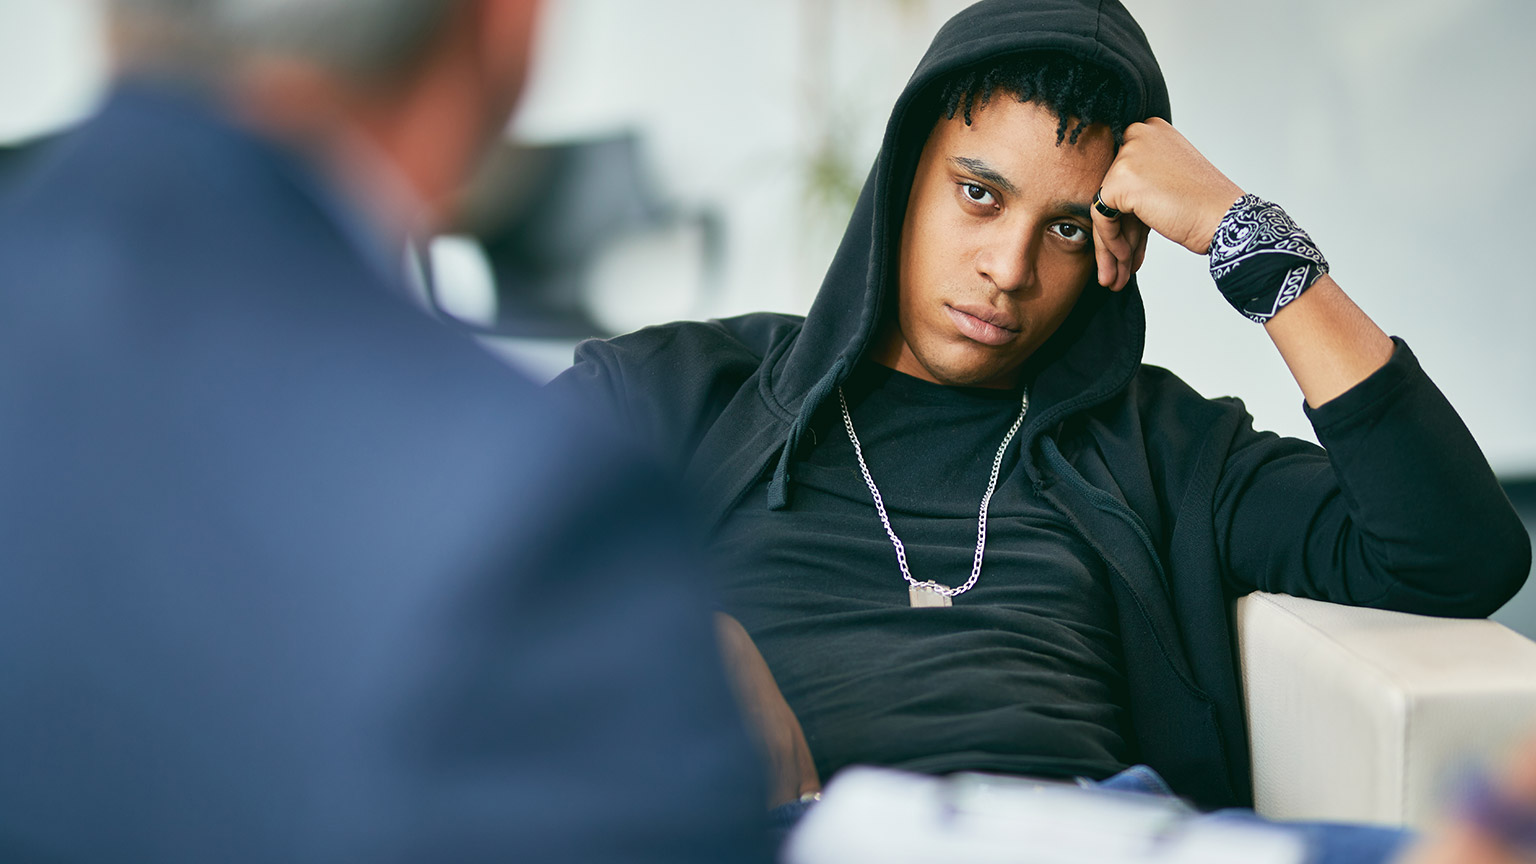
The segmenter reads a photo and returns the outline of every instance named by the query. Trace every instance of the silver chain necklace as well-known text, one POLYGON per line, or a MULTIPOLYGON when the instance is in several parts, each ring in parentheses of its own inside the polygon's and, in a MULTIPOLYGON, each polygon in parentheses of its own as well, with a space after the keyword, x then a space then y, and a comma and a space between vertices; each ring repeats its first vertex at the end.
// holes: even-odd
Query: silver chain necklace
POLYGON ((910 573, 903 544, 893 529, 881 496, 864 459, 861 446, 855 431, 843 390, 839 387, 838 394, 844 422, 864 479, 870 491, 881 522, 895 549, 900 571, 909 585, 909 600, 912 607, 952 607, 952 598, 969 590, 975 585, 980 575, 985 547, 989 504, 996 487, 1003 458, 1009 444, 1023 422, 1028 406, 1028 394, 1023 392, 1020 412, 999 447, 992 466, 988 487, 981 500, 978 522, 977 543, 970 578, 958 588, 952 588, 931 580, 919 582, 910 573))

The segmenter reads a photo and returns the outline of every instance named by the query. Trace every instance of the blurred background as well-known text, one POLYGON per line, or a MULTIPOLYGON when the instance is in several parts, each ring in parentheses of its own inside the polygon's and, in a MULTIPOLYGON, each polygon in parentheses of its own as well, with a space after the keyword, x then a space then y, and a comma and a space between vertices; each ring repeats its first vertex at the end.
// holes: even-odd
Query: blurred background
MULTIPOLYGON (((887 112, 935 30, 967 0, 548 0, 532 86, 502 151, 478 184, 461 233, 433 243, 429 281, 443 309, 496 334, 487 341, 540 378, 564 369, 576 341, 679 318, 716 317, 761 310, 802 313, 808 308, 879 143, 887 112)), ((1536 79, 1536 5, 1526 0, 1291 0, 1125 0, 1147 32, 1168 79, 1177 127, 1242 188, 1282 203, 1325 250, 1337 280, 1389 332, 1405 338, 1469 424, 1531 527, 1536 527, 1536 338, 1536 293, 1525 257, 1536 231, 1523 202, 1536 200, 1536 171, 1530 156, 1536 121, 1522 94, 1536 79)), ((1227 308, 1212 286, 1201 259, 1155 237, 1141 277, 1149 321, 1146 361, 1171 368, 1206 396, 1241 394, 1261 428, 1311 439, 1298 391, 1263 333, 1227 308)), ((25 162, 96 104, 106 73, 97 0, 0 0, 0 188, 25 174, 25 162)), ((1536 587, 1529 587, 1495 618, 1536 638, 1536 587)))

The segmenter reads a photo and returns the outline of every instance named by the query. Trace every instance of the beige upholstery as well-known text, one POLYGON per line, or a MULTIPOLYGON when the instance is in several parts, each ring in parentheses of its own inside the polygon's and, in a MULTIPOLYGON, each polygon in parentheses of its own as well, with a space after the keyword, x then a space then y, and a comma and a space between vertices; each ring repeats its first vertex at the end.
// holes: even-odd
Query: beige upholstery
POLYGON ((1521 738, 1536 733, 1536 643, 1490 621, 1442 619, 1342 606, 1280 595, 1254 594, 1237 602, 1238 632, 1253 759, 1256 810, 1270 818, 1342 820, 1423 827, 1433 820, 1458 772, 1477 762, 1495 760, 1521 738))

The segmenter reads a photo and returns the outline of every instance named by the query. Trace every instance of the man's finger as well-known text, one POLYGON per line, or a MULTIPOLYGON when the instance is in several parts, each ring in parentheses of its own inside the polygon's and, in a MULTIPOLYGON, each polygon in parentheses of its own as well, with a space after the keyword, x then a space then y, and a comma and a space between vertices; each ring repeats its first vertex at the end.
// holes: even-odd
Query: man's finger
POLYGON ((1095 210, 1092 216, 1096 246, 1095 253, 1100 284, 1118 291, 1128 278, 1130 264, 1134 254, 1132 239, 1127 233, 1126 228, 1136 220, 1123 214, 1112 221, 1095 210))
POLYGON ((1096 267, 1096 278, 1099 285, 1104 286, 1112 286, 1116 268, 1116 262, 1114 256, 1109 249, 1109 241, 1105 233, 1109 227, 1101 224, 1101 219, 1095 217, 1092 221, 1092 229, 1096 267))
POLYGON ((1136 236, 1134 244, 1134 252, 1132 260, 1132 272, 1139 272, 1144 262, 1150 234, 1150 230, 1142 223, 1133 217, 1128 217, 1135 222, 1136 230, 1136 236))

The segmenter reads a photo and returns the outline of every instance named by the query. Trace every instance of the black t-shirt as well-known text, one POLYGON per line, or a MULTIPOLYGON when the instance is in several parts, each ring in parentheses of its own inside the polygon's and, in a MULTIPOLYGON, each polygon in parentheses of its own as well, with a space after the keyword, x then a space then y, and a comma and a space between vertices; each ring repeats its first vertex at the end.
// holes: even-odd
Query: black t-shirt
MULTIPOLYGON (((727 607, 751 634, 800 720, 824 781, 846 764, 877 764, 931 773, 976 770, 1043 776, 1104 777, 1126 766, 1126 692, 1115 611, 1104 563, 1061 516, 1035 494, 1018 461, 1018 438, 1009 448, 990 507, 986 550, 980 580, 948 608, 913 608, 890 541, 879 520, 834 399, 828 421, 818 425, 812 453, 795 466, 795 494, 788 510, 766 510, 766 480, 753 488, 724 524, 716 542, 727 582, 727 607)), ((979 508, 998 447, 1019 412, 1018 392, 946 387, 868 364, 844 387, 857 435, 915 579, 959 587, 971 574, 979 508)))

